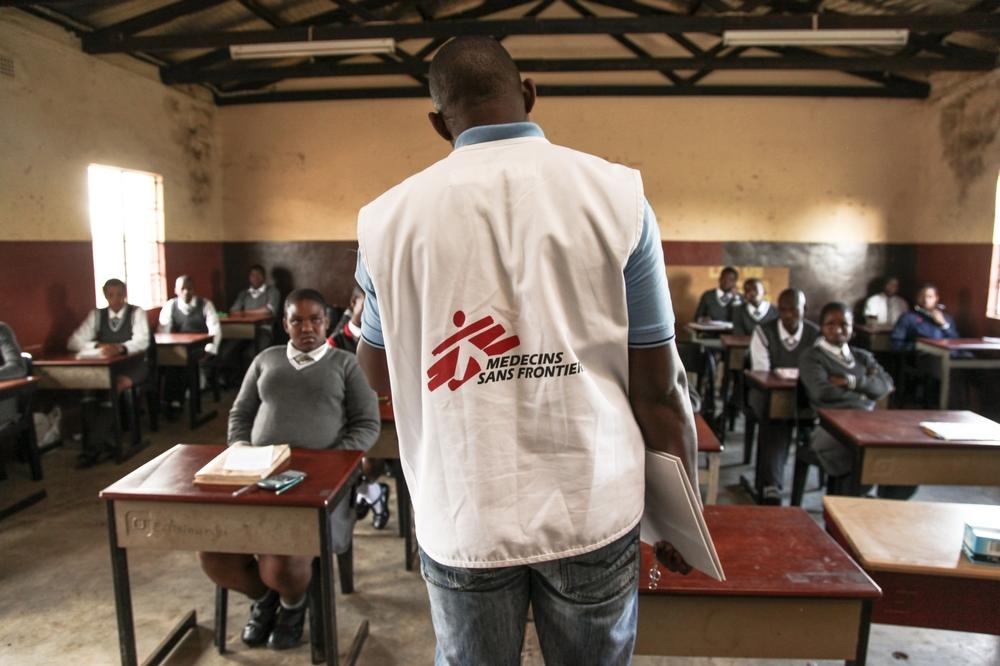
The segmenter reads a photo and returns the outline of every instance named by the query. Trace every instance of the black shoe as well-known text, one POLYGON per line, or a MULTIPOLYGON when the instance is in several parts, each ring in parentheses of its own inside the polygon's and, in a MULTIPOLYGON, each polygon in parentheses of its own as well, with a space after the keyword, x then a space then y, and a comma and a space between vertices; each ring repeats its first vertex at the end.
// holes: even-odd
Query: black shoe
POLYGON ((390 489, 388 485, 384 483, 379 484, 381 492, 380 497, 376 500, 372 506, 373 518, 373 527, 378 530, 384 529, 390 517, 390 513, 388 505, 389 495, 390 489))
POLYGON ((760 504, 764 505, 781 506, 782 502, 781 490, 775 486, 768 486, 763 489, 760 504))
POLYGON ((363 520, 367 515, 371 506, 367 499, 363 497, 357 497, 356 500, 355 510, 356 520, 359 521, 363 520))
POLYGON ((242 632, 241 638, 244 643, 252 648, 266 643, 275 624, 279 603, 279 593, 269 589, 264 598, 259 602, 254 602, 251 606, 250 617, 242 632))
POLYGON ((305 615, 308 603, 304 602, 298 609, 290 609, 280 606, 277 615, 277 619, 266 645, 271 649, 280 650, 294 648, 301 642, 304 626, 305 615))

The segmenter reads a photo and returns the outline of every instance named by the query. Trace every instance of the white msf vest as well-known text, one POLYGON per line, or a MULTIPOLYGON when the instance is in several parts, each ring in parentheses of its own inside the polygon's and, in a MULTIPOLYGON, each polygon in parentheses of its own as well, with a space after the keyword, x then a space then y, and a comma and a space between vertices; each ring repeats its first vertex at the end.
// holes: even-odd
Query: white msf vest
POLYGON ((387 192, 359 212, 360 250, 377 295, 389 368, 402 465, 415 507, 418 542, 428 555, 441 564, 464 567, 498 567, 556 559, 592 551, 624 535, 639 522, 643 508, 643 439, 628 402, 628 323, 623 268, 639 237, 645 208, 640 173, 532 136, 467 145, 387 192))

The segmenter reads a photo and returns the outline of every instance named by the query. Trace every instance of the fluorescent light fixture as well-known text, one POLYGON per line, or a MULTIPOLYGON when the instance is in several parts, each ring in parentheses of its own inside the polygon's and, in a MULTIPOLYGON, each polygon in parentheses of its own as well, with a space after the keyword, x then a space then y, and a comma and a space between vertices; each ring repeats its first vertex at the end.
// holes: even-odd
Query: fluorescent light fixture
POLYGON ((238 45, 230 45, 230 55, 233 60, 343 55, 388 54, 395 52, 395 40, 391 38, 378 38, 374 39, 342 40, 284 42, 238 45))
POLYGON ((725 46, 742 46, 746 47, 759 46, 903 46, 907 44, 909 31, 904 29, 895 30, 825 29, 814 30, 729 30, 723 32, 723 42, 725 46))

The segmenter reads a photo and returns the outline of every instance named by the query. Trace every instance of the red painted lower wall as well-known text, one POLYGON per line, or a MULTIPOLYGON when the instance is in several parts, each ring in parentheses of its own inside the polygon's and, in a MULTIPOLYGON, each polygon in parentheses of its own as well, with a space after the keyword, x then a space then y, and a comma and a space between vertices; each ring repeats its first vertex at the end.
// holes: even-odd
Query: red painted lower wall
MULTIPOLYGON (((0 320, 12 325, 23 347, 63 348, 67 338, 94 304, 92 253, 89 241, 0 241, 0 320)), ((1000 321, 986 318, 992 251, 990 244, 929 244, 895 247, 912 267, 914 282, 936 282, 944 302, 956 318, 962 336, 1000 335, 1000 321)), ((168 296, 172 296, 173 282, 178 275, 189 274, 194 278, 197 290, 224 310, 235 294, 227 293, 226 285, 244 285, 248 262, 265 259, 238 251, 242 245, 217 242, 167 242, 163 248, 168 280, 168 296), (227 266, 227 247, 231 256, 227 266)), ((307 243, 308 251, 296 252, 297 261, 288 264, 304 275, 297 276, 302 283, 325 285, 316 275, 337 279, 325 287, 337 304, 350 290, 352 267, 344 256, 346 243, 307 243)), ((726 261, 726 242, 665 242, 666 261, 675 265, 720 265, 726 261)), ((761 256, 762 263, 768 263, 768 257, 761 256)), ((155 322, 155 311, 150 313, 155 322)))
MULTIPOLYGON (((0 241, 0 321, 6 321, 14 330, 23 349, 63 350, 69 336, 95 304, 93 259, 91 243, 86 241, 0 241)), ((165 244, 164 250, 170 291, 177 274, 188 273, 193 276, 201 293, 223 303, 223 268, 221 243, 170 243, 165 244)), ((154 322, 157 310, 150 313, 154 322)))

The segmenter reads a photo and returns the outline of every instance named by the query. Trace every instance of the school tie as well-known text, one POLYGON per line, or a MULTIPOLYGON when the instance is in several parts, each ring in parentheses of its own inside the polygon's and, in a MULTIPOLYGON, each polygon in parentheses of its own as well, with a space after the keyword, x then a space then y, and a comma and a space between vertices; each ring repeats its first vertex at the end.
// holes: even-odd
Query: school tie
POLYGON ((296 356, 292 359, 299 365, 304 365, 312 361, 312 357, 305 353, 301 353, 296 356))

